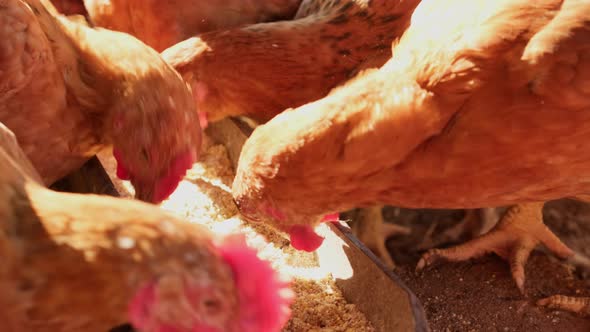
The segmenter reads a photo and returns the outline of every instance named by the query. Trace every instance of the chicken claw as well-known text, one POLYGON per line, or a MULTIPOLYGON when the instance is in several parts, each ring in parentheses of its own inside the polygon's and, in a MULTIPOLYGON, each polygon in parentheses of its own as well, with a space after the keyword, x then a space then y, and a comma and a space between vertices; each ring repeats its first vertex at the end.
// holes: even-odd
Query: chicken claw
POLYGON ((465 214, 462 220, 452 227, 440 233, 433 235, 437 227, 437 223, 433 223, 426 233, 421 243, 417 246, 418 250, 426 250, 449 243, 457 243, 462 240, 460 239, 469 240, 486 233, 496 225, 499 219, 499 214, 496 210, 496 208, 482 208, 480 209, 471 209, 465 210, 465 214))
POLYGON ((383 206, 375 206, 371 207, 358 209, 353 218, 354 222, 351 227, 352 231, 362 243, 364 243, 388 268, 393 269, 395 264, 388 251, 385 245, 388 238, 394 235, 401 234, 405 235, 410 233, 410 229, 406 227, 384 222, 382 214, 382 210, 383 206))
POLYGON ((585 316, 590 316, 590 298, 579 298, 560 295, 554 295, 537 301, 537 305, 542 306, 553 309, 565 310, 585 316))
POLYGON ((479 257, 492 252, 509 261, 513 278, 521 292, 524 293, 525 272, 524 267, 532 250, 540 243, 544 245, 558 256, 564 259, 573 256, 574 252, 558 239, 542 221, 542 208, 544 203, 528 203, 514 206, 509 209, 498 224, 488 233, 466 243, 446 249, 436 249, 430 250, 424 254, 418 263, 416 270, 419 271, 440 261, 446 261, 457 262, 479 257))

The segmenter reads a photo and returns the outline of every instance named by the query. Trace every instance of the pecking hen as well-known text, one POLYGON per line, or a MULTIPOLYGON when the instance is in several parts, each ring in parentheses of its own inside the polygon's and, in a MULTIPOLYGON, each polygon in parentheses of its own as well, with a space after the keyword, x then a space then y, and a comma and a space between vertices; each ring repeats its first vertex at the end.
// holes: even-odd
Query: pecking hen
MULTIPOLYGON (((409 24, 410 14, 419 1, 382 1, 350 0, 344 1, 322 0, 303 0, 295 18, 290 21, 266 23, 207 33, 180 43, 163 52, 164 58, 177 69, 192 85, 203 127, 210 121, 215 121, 228 116, 246 115, 259 122, 265 122, 288 107, 295 107, 323 97, 334 87, 344 82, 358 71, 383 65, 390 56, 389 48, 391 41, 399 37, 409 24)), ((383 229, 388 234, 405 233, 409 230, 383 223, 379 206, 361 210, 358 216, 367 221, 360 224, 358 235, 389 267, 394 265, 384 245, 383 232, 376 236, 362 229, 365 225, 375 225, 375 229, 383 229)))
POLYGON ((177 332, 279 332, 288 319, 293 295, 286 280, 275 273, 268 262, 259 259, 255 250, 249 248, 239 234, 217 239, 204 227, 181 220, 152 205, 133 200, 119 199, 105 196, 58 193, 43 187, 10 131, 0 124, 0 257, 2 264, 0 271, 0 317, 3 332, 104 332, 129 321, 138 332, 172 331, 177 332))
POLYGON ((93 29, 80 22, 58 14, 48 0, 6 0, 0 8, 0 34, 2 46, 0 50, 0 121, 14 132, 25 152, 39 172, 46 184, 50 184, 82 165, 90 157, 105 147, 113 146, 120 163, 120 174, 130 179, 136 189, 137 197, 145 201, 159 202, 168 196, 197 157, 200 144, 200 129, 191 92, 177 72, 162 60, 159 54, 138 40, 126 34, 102 29, 93 29))
POLYGON ((540 210, 544 201, 564 197, 587 199, 590 186, 590 147, 585 143, 590 137, 590 36, 590 2, 577 0, 504 1, 421 1, 412 15, 410 27, 393 47, 394 57, 378 70, 369 70, 321 100, 282 113, 256 129, 243 147, 233 187, 234 198, 242 214, 252 220, 266 221, 289 233, 292 240, 318 246, 322 240, 312 230, 325 213, 376 203, 415 208, 470 208, 516 204, 490 233, 460 248, 426 254, 422 265, 432 263, 437 257, 458 260, 494 251, 510 260, 513 274, 519 288, 523 289, 524 265, 532 248, 540 242, 561 257, 571 257, 574 253, 544 226, 540 210))

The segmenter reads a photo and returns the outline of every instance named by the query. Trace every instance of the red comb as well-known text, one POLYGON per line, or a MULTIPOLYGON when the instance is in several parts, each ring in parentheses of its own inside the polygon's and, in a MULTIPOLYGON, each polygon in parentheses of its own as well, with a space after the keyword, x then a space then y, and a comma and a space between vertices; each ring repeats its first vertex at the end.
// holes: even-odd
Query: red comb
POLYGON ((256 251, 248 246, 243 235, 229 235, 220 241, 217 245, 222 257, 232 269, 239 294, 240 307, 239 326, 241 332, 279 332, 291 316, 290 305, 294 298, 294 294, 289 287, 289 282, 281 279, 268 262, 259 258, 256 251))
POLYGON ((307 225, 298 225, 290 227, 288 231, 290 238, 291 246, 296 249, 308 252, 312 252, 316 250, 320 247, 324 240, 324 238, 318 235, 311 226, 307 225))

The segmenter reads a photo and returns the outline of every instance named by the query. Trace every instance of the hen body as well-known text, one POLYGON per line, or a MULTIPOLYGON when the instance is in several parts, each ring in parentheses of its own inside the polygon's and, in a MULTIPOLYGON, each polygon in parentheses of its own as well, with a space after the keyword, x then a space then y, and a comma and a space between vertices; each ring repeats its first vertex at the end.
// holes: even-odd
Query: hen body
POLYGON ((179 154, 194 154, 200 143, 200 130, 190 92, 178 74, 160 58, 158 54, 141 42, 128 35, 101 29, 91 29, 81 22, 69 20, 65 17, 57 14, 49 2, 34 0, 27 1, 9 0, 0 9, 1 38, 3 46, 0 58, 0 68, 3 73, 0 88, 0 118, 17 136, 21 146, 41 175, 46 184, 50 184, 77 168, 98 151, 112 145, 121 152, 123 158, 135 178, 131 180, 147 200, 151 199, 153 188, 158 179, 165 176, 179 154))
POLYGON ((288 107, 295 107, 325 96, 330 90, 350 77, 362 65, 369 67, 382 65, 390 56, 389 46, 392 40, 400 36, 408 25, 411 13, 418 1, 377 1, 355 0, 340 1, 304 0, 294 20, 249 25, 236 28, 205 33, 172 46, 162 53, 165 59, 177 69, 192 86, 197 103, 198 111, 204 113, 210 122, 229 116, 245 115, 259 122, 265 122, 288 107))
POLYGON ((0 257, 3 263, 0 272, 0 316, 2 320, 2 330, 7 332, 76 331, 103 332, 129 321, 141 332, 163 331, 278 331, 289 316, 288 306, 291 296, 284 281, 277 280, 269 264, 256 258, 256 253, 237 238, 216 238, 202 226, 191 224, 146 203, 103 196, 59 193, 43 187, 38 176, 18 146, 14 135, 0 123, 0 257), (265 289, 257 289, 256 284, 262 284, 265 289), (249 297, 253 292, 257 298, 249 297))
POLYGON ((411 25, 393 48, 394 57, 380 69, 362 75, 323 99, 283 113, 255 130, 243 148, 233 188, 236 201, 242 213, 252 219, 265 220, 292 234, 302 234, 301 225, 315 225, 324 213, 377 203, 416 208, 472 208, 522 203, 506 215, 496 234, 470 246, 469 251, 446 256, 455 260, 494 251, 514 262, 513 273, 520 287, 524 279, 523 264, 533 246, 541 241, 563 258, 573 254, 542 223, 539 212, 543 201, 564 197, 587 195, 590 188, 590 148, 585 143, 590 137, 590 89, 590 9, 588 1, 496 1, 492 2, 455 0, 446 2, 422 1, 413 14, 411 25), (459 7, 464 16, 456 17, 459 7))
POLYGON ((161 51, 185 39, 197 34, 218 29, 224 29, 241 25, 283 19, 291 19, 295 13, 301 0, 273 0, 269 1, 247 0, 223 0, 219 1, 193 0, 160 1, 156 0, 112 0, 108 1, 94 0, 83 0, 90 17, 95 25, 132 34, 158 51, 161 51))

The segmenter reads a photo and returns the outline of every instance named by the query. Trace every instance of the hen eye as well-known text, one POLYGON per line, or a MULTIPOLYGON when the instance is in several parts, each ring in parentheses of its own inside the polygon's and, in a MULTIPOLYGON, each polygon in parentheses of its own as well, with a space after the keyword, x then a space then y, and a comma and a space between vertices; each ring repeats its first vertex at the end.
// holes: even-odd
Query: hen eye
POLYGON ((147 150, 144 148, 142 148, 141 151, 141 155, 144 159, 145 161, 149 161, 149 156, 147 150))
POLYGON ((203 301, 204 306, 210 311, 213 311, 218 310, 221 304, 217 301, 213 299, 208 299, 203 301))

